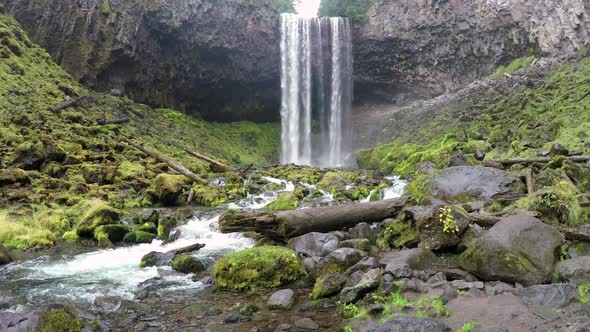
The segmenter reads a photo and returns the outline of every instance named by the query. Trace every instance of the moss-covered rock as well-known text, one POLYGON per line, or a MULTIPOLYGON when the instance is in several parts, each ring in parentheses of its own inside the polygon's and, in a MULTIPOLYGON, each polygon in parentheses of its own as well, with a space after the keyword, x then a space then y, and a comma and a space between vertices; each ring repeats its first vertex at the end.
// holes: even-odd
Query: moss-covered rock
POLYGON ((156 178, 154 183, 155 185, 155 193, 159 201, 167 205, 175 205, 183 190, 189 183, 189 179, 182 175, 160 174, 156 178))
POLYGON ((157 234, 157 226, 155 223, 151 222, 147 222, 138 227, 137 230, 150 233, 157 234))
POLYGON ((389 247, 397 248, 410 247, 415 246, 419 241, 418 234, 411 224, 403 220, 391 219, 393 220, 384 221, 382 230, 380 235, 381 239, 380 244, 389 247))
POLYGON ((101 185, 112 184, 114 180, 116 172, 116 167, 112 166, 106 166, 89 164, 85 164, 80 167, 82 175, 87 183, 95 183, 101 185))
POLYGON ((203 263, 194 257, 189 255, 182 255, 176 257, 172 262, 172 268, 176 271, 183 273, 196 273, 204 271, 206 268, 203 263))
POLYGON ((275 201, 272 202, 265 206, 264 209, 270 211, 274 211, 293 210, 299 208, 300 200, 304 198, 304 194, 300 189, 296 188, 293 192, 285 192, 280 194, 275 201))
POLYGON ((209 206, 214 207, 228 202, 229 199, 225 191, 220 188, 213 186, 208 186, 200 185, 195 187, 195 194, 194 198, 196 202, 204 206, 209 206))
POLYGON ((31 181, 29 176, 27 172, 21 169, 17 168, 11 168, 7 169, 0 169, 0 185, 8 185, 17 183, 20 184, 29 184, 31 181))
POLYGON ((114 243, 122 241, 125 236, 129 231, 129 229, 127 226, 120 224, 113 224, 109 225, 102 225, 97 227, 94 231, 94 235, 95 239, 100 240, 98 239, 106 237, 110 241, 114 243))
POLYGON ((156 236, 154 234, 142 231, 136 230, 133 231, 128 233, 127 233, 123 239, 124 242, 131 243, 151 243, 152 241, 156 236))
POLYGON ((560 181, 555 186, 542 189, 529 196, 518 201, 515 206, 534 211, 541 212, 541 219, 546 222, 552 224, 565 224, 573 226, 587 222, 582 217, 582 209, 576 193, 576 187, 565 181, 560 181))
POLYGON ((168 240, 171 231, 178 223, 177 219, 170 216, 163 216, 159 219, 157 229, 157 235, 159 239, 164 240, 168 240))
POLYGON ((220 259, 216 264, 214 268, 214 274, 216 278, 216 286, 221 289, 237 291, 251 290, 258 288, 273 288, 298 280, 306 275, 305 269, 302 263, 297 256, 292 250, 283 247, 269 246, 261 246, 234 253, 220 259))
POLYGON ((174 257, 174 253, 167 253, 152 251, 142 257, 139 266, 143 268, 151 266, 156 266, 171 265, 174 257))
POLYGON ((78 317, 74 308, 68 306, 58 305, 51 305, 47 307, 47 311, 40 316, 35 330, 43 332, 81 332, 84 325, 83 319, 78 317))
POLYGON ((74 243, 78 241, 79 241, 80 238, 76 231, 67 231, 62 235, 62 239, 67 242, 74 243))
POLYGON ((109 204, 101 200, 91 200, 85 204, 87 212, 83 214, 80 222, 77 227, 76 231, 79 236, 92 236, 95 229, 100 226, 120 223, 120 212, 116 209, 112 208, 109 204))
POLYGON ((12 260, 9 254, 7 249, 0 243, 0 265, 2 265, 10 263, 12 260))
POLYGON ((139 177, 143 176, 146 171, 146 169, 143 165, 125 160, 117 167, 116 171, 116 175, 118 176, 123 180, 133 180, 139 177))
POLYGON ((314 287, 310 296, 312 300, 316 300, 322 298, 331 296, 340 292, 346 283, 346 279, 343 275, 339 274, 321 275, 316 281, 314 287))

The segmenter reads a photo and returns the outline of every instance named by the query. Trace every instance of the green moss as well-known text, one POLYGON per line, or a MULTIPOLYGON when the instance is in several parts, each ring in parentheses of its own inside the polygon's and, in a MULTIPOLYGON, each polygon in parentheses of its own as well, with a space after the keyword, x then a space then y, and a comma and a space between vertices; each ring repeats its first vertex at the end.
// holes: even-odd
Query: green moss
POLYGON ((72 242, 73 243, 79 241, 79 237, 80 238, 76 232, 77 231, 68 231, 63 234, 62 239, 68 242, 72 242))
POLYGON ((175 227, 177 223, 176 219, 160 219, 158 223, 157 231, 157 235, 159 239, 163 240, 167 240, 173 227, 175 227))
POLYGON ((321 180, 325 173, 325 172, 318 168, 305 166, 285 165, 287 166, 277 166, 267 169, 264 173, 269 176, 277 178, 284 179, 292 181, 301 181, 310 184, 317 184, 321 180))
POLYGON ((303 199, 304 195, 302 191, 296 188, 293 192, 288 192, 282 193, 278 196, 276 200, 270 203, 263 208, 266 210, 273 211, 294 210, 298 208, 300 203, 300 200, 303 199))
POLYGON ((103 225, 115 224, 120 223, 120 212, 112 207, 107 203, 101 200, 91 200, 85 203, 87 212, 83 215, 80 222, 77 227, 77 234, 81 236, 91 236, 97 227, 103 225))
POLYGON ((176 271, 183 273, 197 273, 205 270, 205 266, 199 261, 195 258, 189 255, 182 255, 175 258, 172 263, 172 268, 176 271))
POLYGON ((216 278, 216 286, 221 289, 237 291, 252 290, 258 288, 272 288, 280 286, 284 284, 298 280, 306 275, 305 270, 303 265, 295 253, 289 249, 283 247, 267 246, 261 246, 234 253, 220 259, 216 264, 214 268, 214 274, 216 278))
POLYGON ((118 242, 122 241, 125 236, 129 231, 129 229, 127 226, 120 224, 113 224, 111 225, 103 225, 99 226, 94 229, 94 238, 99 241, 103 238, 106 237, 109 241, 114 242, 118 242))
POLYGON ((543 189, 516 202, 516 206, 526 209, 541 212, 543 221, 553 224, 565 224, 573 226, 586 222, 581 217, 582 213, 582 209, 578 200, 575 187, 566 181, 560 181, 555 186, 543 189))
POLYGON ((101 6, 101 14, 105 15, 109 15, 109 14, 111 11, 110 5, 110 1, 108 0, 103 0, 103 2, 101 6))
POLYGON ((155 234, 137 230, 136 230, 126 234, 123 239, 124 242, 131 243, 151 243, 152 241, 156 236, 155 234))
POLYGON ((132 180, 139 177, 143 176, 146 171, 145 167, 138 163, 134 163, 124 160, 117 168, 117 175, 121 177, 121 179, 126 180, 132 180))
POLYGON ((37 329, 43 332, 82 332, 83 323, 82 319, 77 317, 73 310, 61 309, 51 309, 49 313, 40 317, 37 329))
POLYGON ((409 246, 411 244, 416 244, 418 241, 418 235, 415 229, 409 224, 403 221, 396 221, 388 224, 382 232, 383 243, 389 246, 396 248, 400 248, 409 246))
POLYGON ((186 186, 190 183, 189 179, 182 175, 160 174, 155 178, 155 193, 160 201, 165 204, 174 205, 176 201, 179 197, 186 186))
POLYGON ((155 223, 151 222, 147 222, 143 224, 136 230, 152 233, 155 234, 157 234, 157 227, 155 223))
POLYGON ((528 57, 524 57, 516 59, 507 66, 501 66, 497 69, 495 74, 494 77, 499 78, 505 74, 512 74, 519 69, 529 66, 535 60, 535 56, 530 56, 528 57))

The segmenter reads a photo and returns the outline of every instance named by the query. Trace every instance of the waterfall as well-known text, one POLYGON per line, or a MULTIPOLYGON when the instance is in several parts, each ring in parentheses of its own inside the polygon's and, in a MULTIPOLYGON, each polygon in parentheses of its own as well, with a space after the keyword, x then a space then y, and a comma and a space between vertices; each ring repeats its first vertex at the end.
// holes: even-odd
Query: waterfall
POLYGON ((347 164, 351 150, 347 134, 351 128, 349 118, 352 100, 352 53, 350 24, 347 18, 325 18, 303 17, 291 14, 282 14, 281 19, 281 86, 282 162, 318 166, 343 166, 347 164))

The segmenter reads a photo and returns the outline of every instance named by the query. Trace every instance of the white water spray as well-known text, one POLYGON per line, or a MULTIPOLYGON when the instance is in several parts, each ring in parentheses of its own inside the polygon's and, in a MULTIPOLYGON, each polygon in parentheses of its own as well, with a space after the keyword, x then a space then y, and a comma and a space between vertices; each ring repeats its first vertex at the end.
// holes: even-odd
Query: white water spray
POLYGON ((349 130, 349 116, 352 99, 352 57, 350 23, 347 18, 326 18, 304 17, 285 13, 281 17, 281 83, 282 101, 281 108, 282 130, 282 163, 333 167, 346 165, 351 146, 345 136, 349 130))

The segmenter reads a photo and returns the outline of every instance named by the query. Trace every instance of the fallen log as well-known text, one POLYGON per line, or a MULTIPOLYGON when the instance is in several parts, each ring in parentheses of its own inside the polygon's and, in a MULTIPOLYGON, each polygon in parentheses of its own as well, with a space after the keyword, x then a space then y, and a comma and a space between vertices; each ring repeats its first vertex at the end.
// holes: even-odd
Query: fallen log
POLYGON ((410 200, 407 196, 386 200, 345 205, 287 211, 255 213, 246 213, 238 211, 229 211, 220 216, 219 223, 221 232, 226 233, 253 231, 274 239, 285 241, 293 237, 312 232, 328 232, 354 226, 363 222, 371 223, 380 222, 385 219, 395 217, 410 200))
POLYGON ((75 106, 81 101, 89 97, 87 96, 89 95, 85 95, 70 100, 58 106, 50 108, 50 111, 54 113, 56 113, 67 108, 75 106))
MULTIPOLYGON (((508 166, 518 164, 548 163, 551 162, 555 157, 540 157, 538 158, 524 158, 501 160, 490 160, 483 163, 487 165, 492 166, 499 164, 504 166, 508 166)), ((590 161, 590 156, 568 156, 564 159, 572 162, 579 163, 590 161)))
POLYGON ((197 158, 213 165, 221 169, 228 171, 235 172, 239 172, 239 169, 235 168, 223 163, 196 152, 189 149, 184 149, 185 152, 193 156, 197 157, 197 158))
POLYGON ((173 169, 179 173, 185 176, 194 182, 204 185, 208 185, 208 182, 195 174, 185 167, 173 161, 173 160, 162 154, 156 150, 148 148, 142 145, 129 140, 125 140, 126 143, 134 147, 152 157, 158 160, 167 164, 173 169))
POLYGON ((478 213, 479 212, 475 212, 467 214, 467 218, 477 225, 484 227, 489 227, 493 226, 501 220, 501 218, 499 217, 488 214, 478 213))
POLYGON ((197 243, 195 243, 195 244, 180 248, 168 251, 167 253, 174 254, 176 257, 176 255, 180 255, 186 253, 190 253, 199 250, 204 247, 205 247, 205 244, 197 243))
POLYGON ((534 189, 534 177, 533 172, 531 167, 530 167, 526 169, 525 176, 526 182, 527 192, 530 196, 535 190, 534 189))
POLYGON ((97 121, 98 125, 104 125, 119 124, 123 124, 128 122, 131 120, 128 118, 119 118, 121 119, 107 120, 105 119, 97 121))

